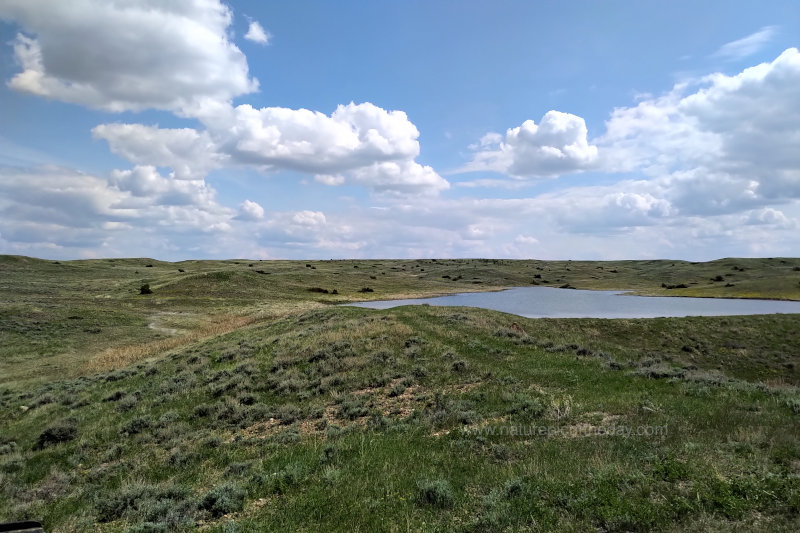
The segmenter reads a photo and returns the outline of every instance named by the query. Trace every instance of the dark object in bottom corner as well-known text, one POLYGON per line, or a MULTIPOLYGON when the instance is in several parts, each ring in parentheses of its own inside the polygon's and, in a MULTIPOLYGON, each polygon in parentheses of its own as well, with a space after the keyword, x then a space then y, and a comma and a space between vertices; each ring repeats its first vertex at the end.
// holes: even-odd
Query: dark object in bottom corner
POLYGON ((0 533, 45 533, 41 523, 34 521, 24 521, 22 522, 16 522, 0 523, 0 533))

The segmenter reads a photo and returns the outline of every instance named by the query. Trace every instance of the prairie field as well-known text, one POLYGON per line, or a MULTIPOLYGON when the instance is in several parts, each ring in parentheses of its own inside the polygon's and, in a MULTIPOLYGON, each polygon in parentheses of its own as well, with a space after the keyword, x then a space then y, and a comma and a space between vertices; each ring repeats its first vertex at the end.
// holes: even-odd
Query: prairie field
POLYGON ((800 315, 634 319, 529 319, 484 309, 413 306, 374 310, 336 305, 363 300, 416 297, 534 285, 625 290, 644 295, 800 300, 800 258, 726 259, 702 263, 666 260, 602 262, 474 259, 259 261, 248 260, 163 262, 145 258, 56 261, 0 255, 0 521, 40 519, 48 531, 730 531, 795 531, 800 529, 800 315))

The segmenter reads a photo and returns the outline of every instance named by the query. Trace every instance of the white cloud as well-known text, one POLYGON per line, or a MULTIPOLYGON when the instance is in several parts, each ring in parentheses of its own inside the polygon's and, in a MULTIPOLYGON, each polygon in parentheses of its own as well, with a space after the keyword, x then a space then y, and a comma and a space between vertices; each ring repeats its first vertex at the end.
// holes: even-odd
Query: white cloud
POLYGON ((115 112, 151 108, 187 113, 207 100, 225 101, 257 90, 258 81, 249 77, 246 57, 226 36, 231 20, 231 10, 217 0, 188 0, 180 2, 133 2, 125 0, 71 0, 67 2, 54 2, 47 0, 4 0, 0 5, 0 18, 17 22, 23 30, 14 41, 15 56, 22 68, 7 84, 15 90, 49 98, 115 112))
POLYGON ((504 136, 494 133, 486 134, 475 148, 477 149, 472 161, 461 170, 466 171, 489 170, 508 174, 519 178, 536 177, 552 177, 564 174, 578 172, 591 168, 598 158, 598 148, 587 141, 587 128, 583 119, 575 115, 550 110, 544 115, 539 126, 532 120, 526 120, 521 126, 509 129, 504 136))
POLYGON ((261 44, 268 44, 272 36, 267 32, 264 29, 259 22, 254 20, 250 20, 248 30, 244 37, 245 39, 261 44))
POLYGON ((745 58, 756 53, 760 50, 776 35, 778 27, 774 26, 765 26, 758 31, 745 37, 725 44, 718 49, 711 57, 719 57, 728 60, 736 60, 745 58))
POLYGON ((472 188, 486 188, 507 189, 512 190, 525 188, 531 185, 529 182, 513 179, 502 179, 485 178, 481 179, 469 180, 456 182, 453 184, 457 187, 472 188))
POLYGON ((770 226, 781 229, 790 229, 797 228, 798 224, 798 220, 793 220, 788 217, 780 210, 772 208, 762 208, 745 213, 742 223, 750 225, 757 225, 770 226))
POLYGON ((341 105, 329 116, 317 111, 271 107, 257 109, 249 105, 241 105, 210 117, 201 117, 212 132, 217 132, 232 155, 240 161, 262 166, 292 169, 310 173, 332 174, 357 168, 381 161, 412 160, 419 154, 418 131, 403 111, 387 111, 370 103, 352 104, 341 105))
POLYGON ((515 243, 525 245, 534 245, 539 243, 539 240, 534 237, 528 235, 524 235, 520 234, 514 240, 515 243))
POLYGON ((477 151, 482 149, 491 148, 496 146, 500 144, 503 140, 502 134, 495 132, 489 132, 484 135, 478 142, 469 146, 470 150, 477 151))
POLYGON ((422 166, 414 160, 419 153, 418 130, 403 111, 388 111, 369 103, 341 105, 330 115, 310 110, 267 107, 258 109, 248 105, 233 107, 228 105, 216 106, 208 113, 200 116, 208 130, 166 129, 135 124, 104 124, 93 129, 94 137, 106 139, 112 150, 136 164, 145 164, 172 167, 177 178, 197 178, 212 169, 224 166, 242 166, 256 168, 265 172, 291 170, 314 174, 316 181, 330 185, 339 185, 351 177, 353 183, 363 185, 378 193, 399 194, 434 194, 449 187, 449 183, 429 166, 422 166))
MULTIPOLYGON (((129 255, 150 255, 154 249, 165 253, 178 247, 185 251, 203 243, 203 233, 229 230, 232 211, 216 203, 214 191, 201 180, 176 180, 162 176, 152 167, 139 167, 126 171, 113 171, 109 180, 60 167, 48 166, 32 169, 0 168, 0 232, 7 251, 47 251, 48 255, 58 252, 70 257, 95 253, 102 249, 101 255, 118 255, 124 251, 129 255)), ((211 249, 214 245, 206 242, 203 249, 211 249)))
POLYGON ((345 177, 341 175, 318 174, 314 176, 315 181, 322 183, 329 186, 337 186, 341 185, 345 183, 345 177))
POLYGON ((218 148, 207 132, 200 132, 192 128, 166 129, 138 124, 125 124, 116 123, 99 125, 92 129, 93 137, 107 141, 111 150, 135 164, 171 167, 176 179, 202 179, 210 170, 221 167, 229 157, 218 152, 218 148))
POLYGON ((240 205, 238 218, 242 220, 249 220, 251 221, 263 219, 265 212, 262 206, 255 202, 250 200, 246 200, 240 205))
POLYGON ((317 211, 303 210, 303 211, 296 212, 291 215, 291 222, 296 225, 310 227, 322 226, 327 222, 324 213, 317 211))
POLYGON ((353 181, 369 188, 376 192, 394 195, 423 195, 427 194, 434 195, 441 191, 449 188, 449 183, 435 172, 430 166, 424 166, 412 161, 406 161, 375 163, 366 167, 362 167, 353 171, 353 181))
POLYGON ((122 191, 131 193, 127 198, 117 203, 116 207, 183 206, 193 206, 207 209, 212 211, 216 209, 215 191, 202 180, 179 180, 162 176, 154 166, 137 166, 130 170, 115 170, 111 172, 109 184, 122 191))
MULTIPOLYGON (((102 124, 93 129, 94 137, 107 140, 111 150, 137 165, 170 167, 176 179, 200 180, 211 170, 228 166, 252 167, 264 172, 290 170, 319 175, 324 183, 337 184, 348 178, 381 193, 401 194, 434 193, 449 186, 431 167, 417 164, 419 131, 403 111, 389 111, 368 103, 340 105, 331 115, 305 109, 232 105, 233 98, 258 90, 258 81, 250 78, 245 56, 228 38, 232 17, 231 10, 218 0, 189 0, 163 3, 146 0, 78 0, 54 3, 46 0, 8 0, 0 4, 0 17, 18 23, 23 30, 14 41, 15 56, 23 69, 7 83, 16 90, 58 100, 111 111, 136 111, 151 108, 166 110, 186 118, 199 119, 206 129, 166 129, 138 124, 102 124)), ((269 37, 257 21, 252 20, 245 38, 266 44, 269 37)))
POLYGON ((636 107, 616 109, 607 123, 606 133, 596 140, 603 155, 602 165, 608 170, 641 171, 652 177, 651 192, 669 201, 678 213, 699 215, 738 212, 800 198, 800 97, 800 51, 791 47, 773 61, 749 68, 734 76, 715 74, 704 78, 701 87, 688 95, 688 85, 678 85, 667 95, 642 101, 636 107))

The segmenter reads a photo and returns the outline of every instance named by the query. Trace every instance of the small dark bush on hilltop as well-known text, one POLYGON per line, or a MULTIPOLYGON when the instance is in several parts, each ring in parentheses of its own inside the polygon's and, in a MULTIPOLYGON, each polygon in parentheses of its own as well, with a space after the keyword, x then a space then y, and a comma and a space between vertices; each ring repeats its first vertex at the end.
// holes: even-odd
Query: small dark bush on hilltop
POLYGON ((312 287, 307 290, 310 292, 312 292, 324 294, 329 294, 329 290, 319 287, 312 287))

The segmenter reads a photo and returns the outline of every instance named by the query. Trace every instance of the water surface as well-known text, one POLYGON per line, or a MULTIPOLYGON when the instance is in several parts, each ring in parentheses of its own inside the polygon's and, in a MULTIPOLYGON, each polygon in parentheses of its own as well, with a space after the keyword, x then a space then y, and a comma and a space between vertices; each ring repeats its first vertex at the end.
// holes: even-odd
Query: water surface
POLYGON ((635 318, 744 315, 784 313, 800 313, 800 302, 768 300, 672 297, 646 297, 627 294, 623 291, 604 291, 561 289, 546 287, 520 287, 496 292, 460 293, 441 297, 361 302, 348 305, 377 309, 385 309, 397 306, 427 304, 437 306, 466 306, 490 309, 532 318, 635 318))

